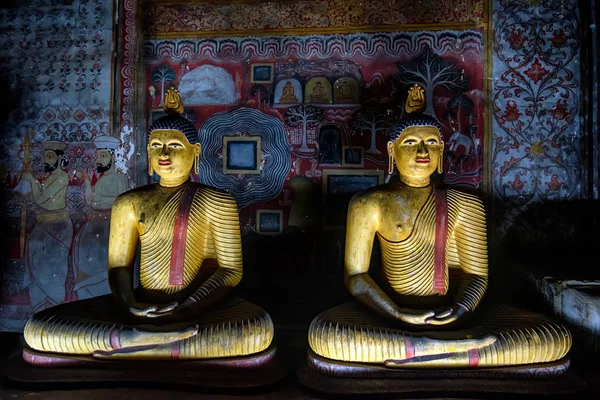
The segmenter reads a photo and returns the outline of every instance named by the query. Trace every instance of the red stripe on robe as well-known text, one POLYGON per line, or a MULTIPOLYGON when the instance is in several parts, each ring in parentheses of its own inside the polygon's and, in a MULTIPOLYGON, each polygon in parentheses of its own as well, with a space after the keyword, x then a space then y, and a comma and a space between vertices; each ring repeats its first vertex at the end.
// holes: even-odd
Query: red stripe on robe
POLYGON ((469 363, 469 367, 477 367, 479 364, 479 353, 478 349, 472 349, 468 350, 469 363))
POLYGON ((188 185, 184 190, 179 205, 174 227, 172 246, 169 277, 169 286, 183 286, 183 272, 185 256, 186 239, 189 217, 189 213, 196 190, 196 185, 188 185))
POLYGON ((435 190, 434 194, 435 198, 436 214, 435 246, 434 255, 434 267, 433 288, 433 292, 444 294, 445 292, 446 271, 445 258, 445 254, 447 239, 448 215, 448 209, 446 191, 444 190, 435 190))

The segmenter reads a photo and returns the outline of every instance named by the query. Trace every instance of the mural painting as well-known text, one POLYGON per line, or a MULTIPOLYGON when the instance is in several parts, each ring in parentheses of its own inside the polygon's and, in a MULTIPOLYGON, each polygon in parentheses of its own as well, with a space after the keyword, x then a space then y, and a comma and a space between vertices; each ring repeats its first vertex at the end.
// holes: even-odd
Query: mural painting
MULTIPOLYGON (((560 7, 555 7, 553 2, 540 2, 533 8, 528 1, 501 1, 494 2, 493 49, 494 77, 492 98, 493 104, 493 147, 492 151, 493 191, 498 200, 496 222, 498 237, 502 238, 512 229, 514 239, 539 244, 548 241, 548 232, 563 232, 555 243, 564 246, 572 232, 577 210, 564 210, 561 214, 557 207, 546 207, 541 211, 539 205, 578 200, 585 197, 581 143, 583 133, 580 126, 580 73, 579 52, 581 41, 577 2, 570 0, 560 1, 560 7)), ((460 100, 462 107, 471 105, 460 100)))
POLYGON ((0 330, 20 330, 32 313, 62 302, 107 293, 106 256, 109 210, 116 195, 129 187, 126 164, 131 154, 126 152, 122 141, 111 132, 112 11, 112 1, 92 5, 93 1, 81 0, 70 4, 34 2, 0 10, 0 25, 4 33, 0 39, 0 70, 8 108, 1 121, 3 133, 0 149, 1 192, 4 208, 3 222, 8 228, 3 238, 4 256, 0 279, 0 330))
MULTIPOLYGON (((427 91, 428 109, 444 128, 444 138, 448 150, 445 157, 444 182, 479 191, 483 182, 483 32, 478 30, 452 31, 304 36, 266 36, 251 38, 152 40, 146 42, 146 80, 152 82, 147 99, 147 118, 161 112, 155 94, 178 84, 184 104, 196 117, 194 122, 203 145, 199 181, 231 191, 238 200, 243 232, 277 233, 286 231, 295 192, 291 179, 301 177, 322 188, 325 176, 332 178, 336 194, 351 195, 342 190, 354 187, 354 183, 375 184, 388 178, 386 143, 393 122, 402 116, 403 105, 408 88, 417 82, 427 91), (267 229, 266 221, 275 211, 282 211, 280 222, 267 229), (231 156, 240 158, 238 167, 231 168, 231 156), (251 144, 260 137, 259 156, 251 144), (160 71, 169 71, 168 80, 154 78, 165 75, 160 71)), ((322 228, 343 227, 343 214, 318 222, 322 228)))

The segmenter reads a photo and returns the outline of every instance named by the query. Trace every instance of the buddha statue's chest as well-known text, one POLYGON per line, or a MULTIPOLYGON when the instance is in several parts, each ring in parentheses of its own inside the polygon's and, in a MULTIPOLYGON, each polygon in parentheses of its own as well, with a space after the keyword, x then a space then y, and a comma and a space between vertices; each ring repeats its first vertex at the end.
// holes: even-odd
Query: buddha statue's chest
POLYGON ((144 233, 140 235, 141 252, 140 265, 140 273, 141 283, 144 288, 169 292, 177 291, 188 286, 195 278, 205 258, 211 258, 213 252, 210 243, 210 236, 206 217, 199 208, 198 199, 192 198, 186 207, 181 206, 179 199, 173 199, 162 206, 159 211, 155 211, 151 203, 145 205, 146 214, 141 216, 139 224, 144 233))
POLYGON ((424 192, 417 195, 410 193, 399 193, 383 198, 381 204, 379 227, 379 233, 389 241, 394 242, 404 241, 413 233, 417 219, 429 196, 429 192, 424 192))
POLYGON ((176 193, 172 191, 164 190, 151 197, 146 197, 136 204, 136 211, 138 222, 138 228, 140 235, 144 235, 151 230, 155 230, 160 232, 167 231, 171 231, 164 236, 164 240, 168 240, 168 235, 173 235, 173 227, 179 206, 180 198, 180 193, 176 193))

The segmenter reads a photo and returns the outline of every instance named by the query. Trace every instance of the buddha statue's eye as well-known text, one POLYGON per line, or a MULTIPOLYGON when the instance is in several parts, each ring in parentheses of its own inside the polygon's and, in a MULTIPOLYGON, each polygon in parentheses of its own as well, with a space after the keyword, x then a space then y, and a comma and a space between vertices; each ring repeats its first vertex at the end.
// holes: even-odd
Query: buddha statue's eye
POLYGON ((162 146, 162 144, 158 142, 155 142, 151 143, 150 147, 153 148, 161 148, 162 146))
POLYGON ((176 149, 181 148, 184 146, 180 143, 169 143, 169 147, 172 148, 176 149))
POLYGON ((426 141, 426 144, 431 145, 437 145, 438 143, 437 139, 431 138, 426 141))
POLYGON ((415 145, 417 144, 417 140, 415 139, 405 139, 403 142, 404 145, 406 145, 410 146, 415 145))

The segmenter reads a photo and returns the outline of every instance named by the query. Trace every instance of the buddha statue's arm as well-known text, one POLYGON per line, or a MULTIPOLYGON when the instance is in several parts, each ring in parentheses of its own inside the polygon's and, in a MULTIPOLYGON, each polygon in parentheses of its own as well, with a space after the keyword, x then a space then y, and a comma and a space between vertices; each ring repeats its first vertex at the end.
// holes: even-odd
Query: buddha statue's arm
POLYGON ((351 199, 348 211, 345 251, 345 262, 344 275, 346 287, 351 294, 361 302, 381 315, 385 317, 412 324, 421 323, 432 314, 417 315, 398 307, 396 303, 386 294, 368 274, 374 237, 378 229, 380 208, 376 199, 369 193, 359 193, 351 199))
POLYGON ((239 283, 242 277, 242 252, 240 228, 237 204, 231 195, 224 192, 208 189, 206 193, 204 212, 208 218, 209 229, 217 259, 218 267, 214 273, 182 304, 182 308, 186 309, 186 313, 192 314, 205 309, 223 298, 239 283))
POLYGON ((462 272, 462 277, 453 306, 440 308, 434 311, 434 315, 428 318, 425 322, 432 325, 443 325, 452 323, 475 309, 480 302, 487 288, 488 280, 487 238, 484 207, 477 197, 453 190, 448 190, 449 209, 451 213, 458 215, 454 229, 454 237, 456 242, 457 258, 454 262, 458 264, 462 272))
POLYGON ((127 308, 135 302, 135 298, 133 292, 133 265, 139 238, 139 234, 137 230, 137 223, 133 205, 129 195, 117 198, 112 208, 111 215, 108 255, 109 281, 111 291, 116 298, 120 306, 127 308))
POLYGON ((134 315, 144 317, 151 313, 158 315, 164 312, 170 312, 177 304, 162 305, 146 304, 137 301, 134 294, 133 285, 133 266, 139 239, 139 233, 137 227, 138 218, 134 208, 132 196, 119 196, 112 207, 108 251, 109 285, 112 293, 120 307, 134 315))
MULTIPOLYGON (((488 267, 487 238, 485 212, 482 202, 474 196, 462 194, 458 196, 461 211, 460 211, 454 233, 456 242, 459 263, 464 275, 457 294, 456 303, 469 311, 473 311, 479 304, 487 288, 488 280, 488 267)), ((448 194, 452 196, 452 192, 448 194)))

